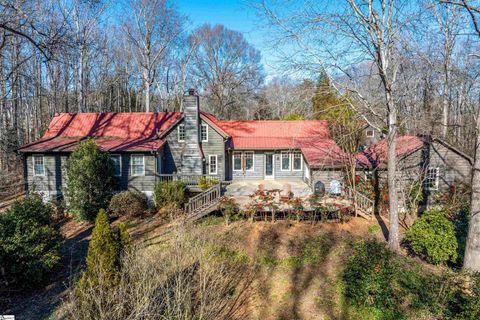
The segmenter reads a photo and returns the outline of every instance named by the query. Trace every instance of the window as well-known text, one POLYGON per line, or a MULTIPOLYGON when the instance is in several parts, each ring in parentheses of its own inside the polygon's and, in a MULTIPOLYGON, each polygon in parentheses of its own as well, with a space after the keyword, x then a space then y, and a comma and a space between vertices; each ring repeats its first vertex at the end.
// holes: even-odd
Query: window
POLYGON ((302 154, 299 152, 294 152, 293 155, 293 170, 296 171, 301 171, 302 169, 302 154))
POLYGON ((44 156, 42 155, 34 155, 33 158, 33 167, 34 175, 37 176, 41 176, 45 175, 44 158, 44 156))
POLYGON ((201 127, 201 141, 204 142, 208 142, 208 126, 206 124, 202 124, 201 127))
POLYGON ((288 152, 282 152, 281 155, 281 170, 284 171, 289 171, 290 169, 290 153, 288 152))
POLYGON ((180 124, 178 127, 178 141, 181 142, 185 141, 185 126, 184 124, 180 124))
POLYGON ((428 190, 432 190, 433 191, 438 190, 439 182, 439 169, 438 167, 436 168, 428 168, 426 172, 425 181, 425 185, 428 190))
POLYGON ((121 155, 110 155, 110 160, 112 161, 114 168, 114 175, 117 176, 121 176, 121 155))
POLYGON ((233 155, 233 170, 236 171, 241 171, 242 169, 242 153, 238 152, 234 152, 233 155))
POLYGON ((214 175, 218 174, 217 173, 217 155, 209 155, 209 174, 214 175))
POLYGON ((234 152, 233 155, 233 171, 254 171, 254 152, 252 151, 248 151, 246 152, 234 152))
POLYGON ((253 171, 254 169, 254 152, 246 152, 244 153, 245 163, 245 170, 248 171, 253 171))
POLYGON ((132 155, 131 158, 131 168, 132 176, 140 176, 145 175, 145 168, 144 155, 132 155))
POLYGON ((374 136, 374 130, 367 130, 366 133, 366 137, 371 138, 375 137, 374 136))

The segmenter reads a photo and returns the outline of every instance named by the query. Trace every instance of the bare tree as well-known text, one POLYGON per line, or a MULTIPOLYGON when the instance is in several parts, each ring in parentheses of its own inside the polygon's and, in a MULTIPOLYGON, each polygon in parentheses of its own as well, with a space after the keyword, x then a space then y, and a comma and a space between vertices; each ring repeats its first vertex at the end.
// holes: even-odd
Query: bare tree
POLYGON ((90 58, 96 45, 102 43, 96 39, 101 17, 106 8, 102 1, 91 1, 75 0, 71 9, 71 14, 67 14, 71 17, 71 27, 73 35, 73 47, 76 64, 75 65, 75 78, 77 98, 77 106, 78 112, 86 111, 86 99, 88 80, 88 70, 91 66, 90 58))
POLYGON ((254 95, 263 82, 263 68, 260 62, 260 52, 250 45, 239 32, 227 29, 222 25, 211 26, 205 25, 194 31, 190 38, 190 42, 198 46, 192 57, 192 74, 197 80, 198 86, 203 89, 207 97, 211 111, 221 117, 230 118, 234 116, 234 111, 239 109, 246 96, 254 95))
POLYGON ((132 14, 132 16, 127 16, 127 20, 124 25, 124 29, 132 46, 136 49, 137 60, 141 71, 144 89, 145 101, 145 111, 149 113, 150 109, 151 93, 152 87, 155 82, 159 65, 164 62, 179 36, 183 30, 183 18, 167 0, 131 0, 128 5, 128 9, 132 14))
MULTIPOLYGON (((389 210, 390 229, 389 238, 389 247, 393 250, 398 250, 400 241, 399 236, 397 187, 395 178, 396 164, 397 111, 395 86, 397 79, 398 61, 395 55, 396 43, 402 28, 406 23, 405 19, 401 14, 402 3, 391 0, 367 0, 363 1, 347 0, 342 3, 336 3, 333 7, 326 4, 321 4, 317 7, 310 2, 306 2, 304 7, 287 16, 281 14, 282 10, 276 11, 264 1, 257 6, 267 19, 270 24, 275 26, 283 39, 275 44, 283 44, 295 41, 298 46, 298 51, 290 52, 289 62, 297 69, 312 69, 318 72, 322 70, 340 70, 350 81, 352 69, 359 65, 369 65, 369 70, 374 72, 380 84, 382 98, 381 103, 375 106, 363 95, 360 87, 354 86, 351 81, 347 90, 354 94, 358 101, 357 105, 364 105, 371 115, 376 116, 388 124, 388 166, 389 210)), ((353 103, 351 107, 358 108, 353 103)))
MULTIPOLYGON (((471 200, 470 211, 470 217, 467 240, 464 259, 464 268, 469 270, 480 271, 480 109, 478 107, 476 121, 476 140, 474 162, 473 166, 471 200)), ((440 1, 450 5, 463 7, 469 14, 475 31, 480 38, 480 27, 479 23, 480 11, 480 6, 478 2, 474 6, 470 1, 464 0, 459 1, 440 1)))

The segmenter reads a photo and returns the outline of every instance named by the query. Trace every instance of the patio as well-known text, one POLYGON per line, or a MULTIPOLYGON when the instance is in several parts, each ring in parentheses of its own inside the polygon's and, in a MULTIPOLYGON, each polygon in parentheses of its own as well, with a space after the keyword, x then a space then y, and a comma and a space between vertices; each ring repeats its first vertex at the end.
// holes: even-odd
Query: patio
POLYGON ((227 185, 225 195, 233 197, 245 196, 249 196, 255 193, 255 191, 259 189, 259 185, 264 185, 264 190, 276 190, 287 191, 285 190, 289 185, 290 190, 293 194, 293 197, 300 197, 302 198, 307 197, 313 193, 312 189, 303 180, 298 179, 296 180, 250 180, 234 181, 227 185))

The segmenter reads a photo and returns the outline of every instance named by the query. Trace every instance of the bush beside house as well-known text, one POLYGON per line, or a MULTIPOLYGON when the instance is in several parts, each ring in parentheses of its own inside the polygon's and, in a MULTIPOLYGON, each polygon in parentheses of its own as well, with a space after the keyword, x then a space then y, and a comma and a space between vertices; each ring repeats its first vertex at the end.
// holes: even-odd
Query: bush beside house
POLYGON ((416 254, 422 257, 427 261, 433 264, 442 264, 448 262, 456 263, 457 259, 457 255, 458 243, 454 224, 446 217, 442 210, 438 209, 433 209, 423 213, 406 232, 405 239, 412 251, 416 254))
POLYGON ((113 163, 110 161, 108 153, 101 150, 91 138, 89 140, 79 143, 66 162, 67 186, 65 194, 69 210, 78 218, 82 220, 94 220, 97 213, 100 209, 107 207, 114 187, 114 172, 113 163))
POLYGON ((108 208, 111 214, 118 216, 138 216, 143 214, 148 208, 148 200, 146 196, 142 193, 137 191, 125 191, 117 194, 113 196, 111 200, 108 208))
POLYGON ((154 192, 154 199, 157 210, 163 208, 169 208, 176 209, 181 208, 186 199, 186 187, 184 183, 180 181, 163 181, 156 184, 154 192))

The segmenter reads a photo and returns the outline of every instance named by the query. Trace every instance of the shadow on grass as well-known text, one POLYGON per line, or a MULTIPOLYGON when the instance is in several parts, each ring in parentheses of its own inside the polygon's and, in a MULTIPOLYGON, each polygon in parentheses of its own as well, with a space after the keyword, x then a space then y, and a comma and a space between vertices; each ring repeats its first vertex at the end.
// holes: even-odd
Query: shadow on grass
POLYGON ((337 276, 340 270, 332 269, 339 267, 336 263, 339 248, 345 240, 337 235, 330 232, 318 234, 298 234, 287 240, 282 233, 287 233, 288 226, 275 225, 264 227, 259 237, 257 250, 258 254, 257 261, 260 266, 258 284, 259 293, 262 303, 258 317, 260 319, 310 319, 311 314, 322 314, 329 319, 343 319, 343 310, 337 303, 337 276), (285 276, 288 288, 281 288, 281 295, 275 291, 275 284, 285 276), (307 310, 301 306, 307 302, 307 310), (283 258, 278 258, 282 249, 283 258))

